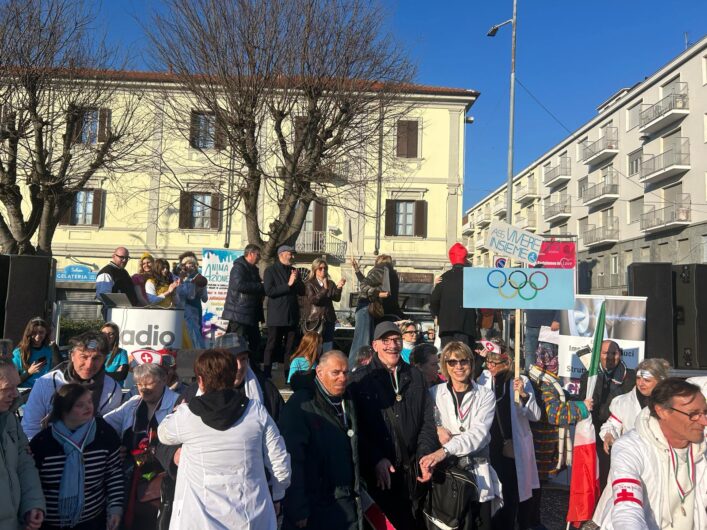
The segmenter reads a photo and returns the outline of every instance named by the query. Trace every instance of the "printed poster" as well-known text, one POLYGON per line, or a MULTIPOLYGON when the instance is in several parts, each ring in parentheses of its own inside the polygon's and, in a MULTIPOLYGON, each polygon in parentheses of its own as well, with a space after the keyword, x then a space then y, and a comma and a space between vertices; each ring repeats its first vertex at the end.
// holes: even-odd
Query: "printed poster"
POLYGON ((209 339, 213 328, 215 338, 225 333, 228 323, 221 318, 228 290, 231 269, 234 261, 244 253, 240 250, 203 248, 202 253, 201 273, 208 281, 208 301, 202 305, 203 313, 202 333, 209 339))

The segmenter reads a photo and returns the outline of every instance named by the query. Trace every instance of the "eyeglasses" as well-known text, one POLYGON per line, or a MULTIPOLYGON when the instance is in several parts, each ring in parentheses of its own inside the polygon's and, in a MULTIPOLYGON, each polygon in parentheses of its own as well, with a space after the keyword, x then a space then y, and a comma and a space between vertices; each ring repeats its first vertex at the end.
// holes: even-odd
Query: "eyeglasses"
POLYGON ((409 334, 414 334, 417 332, 414 330, 408 330, 403 332, 404 335, 409 334))
POLYGON ((113 255, 122 261, 126 261, 127 262, 130 258, 129 256, 125 256, 116 254, 113 255))
POLYGON ((707 417, 707 410, 691 412, 687 412, 671 407, 666 407, 669 409, 684 415, 688 417, 690 421, 694 422, 698 421, 701 417, 707 417))
POLYGON ((393 337, 395 338, 391 338, 379 339, 382 344, 383 342, 383 345, 388 346, 396 344, 402 344, 402 339, 399 337, 393 337))
POLYGON ((470 360, 468 359, 449 359, 445 361, 447 365, 453 368, 457 366, 458 365, 465 367, 470 365, 470 360))
POLYGON ((507 361, 486 361, 486 364, 490 366, 495 366, 502 365, 507 363, 507 361))

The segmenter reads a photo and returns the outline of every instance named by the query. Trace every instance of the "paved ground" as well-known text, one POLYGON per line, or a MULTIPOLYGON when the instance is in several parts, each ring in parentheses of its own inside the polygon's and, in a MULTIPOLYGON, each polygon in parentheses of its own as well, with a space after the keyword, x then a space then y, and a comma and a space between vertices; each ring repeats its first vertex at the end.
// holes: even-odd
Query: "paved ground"
POLYGON ((569 494, 567 490, 554 488, 547 488, 543 490, 542 503, 542 523, 550 530, 564 530, 567 524, 565 520, 567 512, 569 494))

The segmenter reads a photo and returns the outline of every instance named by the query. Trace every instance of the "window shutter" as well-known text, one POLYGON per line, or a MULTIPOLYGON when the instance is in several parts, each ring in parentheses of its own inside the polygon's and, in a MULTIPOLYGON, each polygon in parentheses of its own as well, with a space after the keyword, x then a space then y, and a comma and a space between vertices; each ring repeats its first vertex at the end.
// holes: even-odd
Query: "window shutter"
POLYGON ((192 194, 188 192, 182 191, 180 193, 179 218, 179 229, 187 229, 191 227, 192 205, 192 194))
POLYGON ((315 201, 313 204, 314 211, 313 212, 313 230, 322 232, 326 230, 326 204, 315 201))
POLYGON ((221 230, 221 197, 219 193, 215 193, 211 195, 211 208, 210 215, 211 213, 210 225, 211 229, 216 230, 221 230))
POLYGON ((92 226, 101 226, 102 222, 103 203, 104 195, 104 190, 99 189, 95 189, 93 192, 92 220, 92 226))
POLYGON ((224 124, 221 123, 220 120, 216 119, 215 126, 215 132, 214 145, 215 149, 220 150, 225 149, 226 145, 226 130, 224 124))
POLYGON ((407 122, 405 121, 398 121, 397 126, 397 156, 405 158, 408 156, 407 151, 408 142, 407 137, 408 133, 407 122))
POLYGON ((72 223, 74 207, 76 199, 75 196, 70 206, 65 210, 60 217, 58 224, 61 225, 71 225, 72 223))
POLYGON ((418 121, 408 121, 407 124, 408 128, 407 137, 407 158, 418 158, 418 121))
POLYGON ((387 199, 385 206, 385 236, 395 236, 396 219, 396 205, 397 201, 387 199))
POLYGON ((111 132, 111 109, 105 108, 101 108, 99 112, 98 142, 102 143, 106 142, 111 132))
POLYGON ((190 117, 190 128, 189 141, 192 148, 198 148, 199 123, 199 114, 192 110, 190 117))
POLYGON ((427 201, 419 200, 415 201, 414 216, 414 235, 417 237, 427 238, 427 201))
POLYGON ((80 143, 81 139, 85 112, 81 109, 77 109, 69 112, 76 112, 76 118, 74 123, 74 127, 72 135, 72 144, 80 143))

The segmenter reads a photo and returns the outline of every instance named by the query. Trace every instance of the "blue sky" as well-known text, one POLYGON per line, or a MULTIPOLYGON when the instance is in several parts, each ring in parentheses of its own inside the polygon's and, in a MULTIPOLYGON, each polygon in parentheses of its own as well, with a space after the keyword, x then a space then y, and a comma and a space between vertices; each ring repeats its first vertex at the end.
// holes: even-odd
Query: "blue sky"
MULTIPOLYGON (((707 33, 707 0, 592 0, 518 0, 517 78, 562 124, 555 120, 520 86, 516 87, 515 171, 519 170, 568 135, 566 128, 573 131, 595 115, 597 106, 620 88, 631 86, 651 74, 684 50, 684 32, 688 33, 689 42, 696 42, 707 33)), ((511 18, 512 0, 391 0, 383 2, 390 14, 389 28, 408 49, 412 58, 418 65, 417 82, 434 85, 473 88, 482 93, 471 111, 476 123, 467 126, 464 209, 505 181, 508 125, 508 101, 510 62, 510 26, 502 28, 494 38, 485 37, 490 26, 511 18)), ((101 7, 102 18, 108 22, 109 38, 134 47, 135 68, 145 67, 140 54, 144 49, 144 40, 133 16, 143 20, 150 8, 160 5, 160 0, 106 0, 101 7)))

